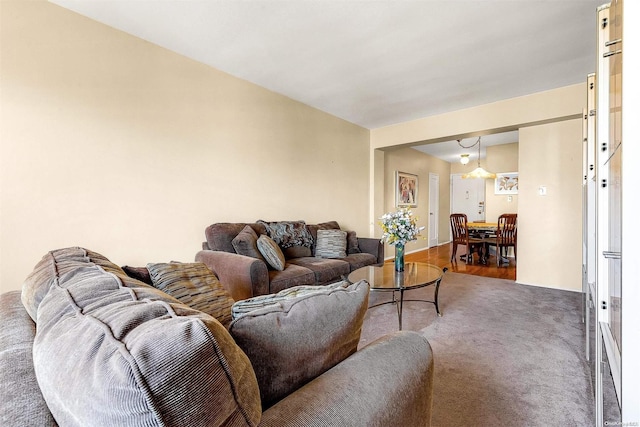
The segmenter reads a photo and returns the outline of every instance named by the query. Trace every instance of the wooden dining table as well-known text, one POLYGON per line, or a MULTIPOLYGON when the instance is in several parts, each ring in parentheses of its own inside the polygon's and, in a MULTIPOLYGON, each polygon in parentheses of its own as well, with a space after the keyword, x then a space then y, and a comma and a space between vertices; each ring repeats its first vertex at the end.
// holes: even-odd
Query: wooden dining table
POLYGON ((498 225, 497 223, 489 222, 469 222, 468 221, 467 226, 470 232, 473 231, 480 231, 495 232, 497 229, 498 225))
MULTIPOLYGON (((494 237, 499 223, 487 222, 468 222, 467 227, 469 231, 469 236, 474 238, 485 239, 489 238, 494 237)), ((489 253, 489 245, 485 243, 482 250, 480 257, 480 264, 486 264, 488 259, 489 253)), ((465 255, 461 255, 461 259, 466 256, 465 255)))

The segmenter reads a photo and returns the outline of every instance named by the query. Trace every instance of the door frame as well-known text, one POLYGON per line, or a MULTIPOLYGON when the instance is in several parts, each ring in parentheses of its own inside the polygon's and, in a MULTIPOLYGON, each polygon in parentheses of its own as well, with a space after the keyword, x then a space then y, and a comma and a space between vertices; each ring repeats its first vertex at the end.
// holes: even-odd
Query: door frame
POLYGON ((428 210, 429 214, 428 229, 428 248, 438 246, 439 235, 438 231, 439 219, 439 175, 434 173, 429 173, 429 199, 428 210))

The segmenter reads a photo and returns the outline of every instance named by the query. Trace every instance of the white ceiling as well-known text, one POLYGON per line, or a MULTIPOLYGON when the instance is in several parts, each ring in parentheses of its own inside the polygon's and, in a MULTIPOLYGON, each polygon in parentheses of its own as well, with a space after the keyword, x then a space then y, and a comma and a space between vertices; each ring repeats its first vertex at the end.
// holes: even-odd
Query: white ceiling
POLYGON ((173 51, 370 129, 582 82, 594 71, 595 10, 604 0, 268 0, 50 0, 54 3, 173 51))
MULTIPOLYGON (((413 147, 418 150, 448 162, 456 162, 460 161, 461 154, 469 154, 471 165, 478 161, 478 145, 473 145, 477 142, 478 137, 464 139, 459 142, 463 146, 472 148, 464 148, 459 145, 457 141, 448 141, 413 147)), ((511 132, 482 136, 480 146, 480 159, 485 158, 486 154, 486 147, 491 146, 518 142, 519 131, 511 131, 511 132)))

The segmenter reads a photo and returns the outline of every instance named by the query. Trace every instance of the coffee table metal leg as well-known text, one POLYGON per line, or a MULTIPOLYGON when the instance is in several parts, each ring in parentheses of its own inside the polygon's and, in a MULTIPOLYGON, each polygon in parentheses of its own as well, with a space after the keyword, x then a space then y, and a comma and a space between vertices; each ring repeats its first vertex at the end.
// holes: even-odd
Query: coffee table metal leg
POLYGON ((399 326, 399 330, 402 330, 402 314, 403 306, 404 294, 404 290, 401 289, 400 292, 400 298, 398 308, 398 314, 399 326))
POLYGON ((439 309, 438 300, 438 296, 439 288, 441 281, 439 279, 435 285, 434 300, 435 309, 436 307, 437 316, 442 317, 442 314, 439 309))

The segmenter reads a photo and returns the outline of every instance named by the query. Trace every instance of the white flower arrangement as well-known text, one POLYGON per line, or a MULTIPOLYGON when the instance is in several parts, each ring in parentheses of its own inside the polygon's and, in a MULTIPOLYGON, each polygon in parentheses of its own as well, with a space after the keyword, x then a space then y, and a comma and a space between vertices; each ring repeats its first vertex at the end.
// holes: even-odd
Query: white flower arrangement
POLYGON ((426 228, 424 226, 420 227, 417 226, 417 217, 413 219, 411 210, 402 207, 395 212, 384 214, 380 219, 380 224, 383 230, 381 241, 391 245, 404 245, 410 241, 416 240, 420 236, 420 232, 426 228))

